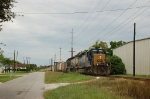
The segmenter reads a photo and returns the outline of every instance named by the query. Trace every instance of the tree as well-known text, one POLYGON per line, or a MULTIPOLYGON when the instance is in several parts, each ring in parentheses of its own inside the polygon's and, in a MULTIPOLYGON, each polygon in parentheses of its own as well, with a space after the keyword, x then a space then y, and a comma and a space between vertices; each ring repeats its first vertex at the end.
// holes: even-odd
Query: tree
POLYGON ((104 42, 100 41, 99 46, 105 50, 106 52, 108 50, 108 46, 106 42, 104 42))
POLYGON ((117 41, 119 42, 115 41, 111 41, 110 44, 110 48, 108 48, 107 52, 108 50, 108 55, 112 56, 113 54, 112 48, 113 49, 122 45, 126 43, 123 41, 117 41))
POLYGON ((116 42, 117 41, 111 41, 110 43, 111 47, 109 48, 113 49, 122 45, 126 43, 124 41, 120 41, 116 42))
POLYGON ((4 57, 3 53, 4 51, 0 49, 0 62, 2 63, 4 57))
POLYGON ((11 58, 3 58, 2 63, 5 65, 9 65, 13 64, 12 60, 9 59, 11 58))
POLYGON ((0 0, 0 31, 2 30, 1 26, 2 27, 1 23, 7 21, 12 21, 12 18, 15 18, 15 13, 10 10, 14 7, 14 3, 16 3, 16 1, 14 0, 0 0))
POLYGON ((118 58, 120 57, 113 55, 115 56, 111 56, 107 57, 107 59, 111 64, 111 73, 109 74, 125 74, 126 72, 125 66, 121 59, 122 58, 118 58))
POLYGON ((27 65, 26 66, 26 70, 27 72, 37 70, 37 65, 35 64, 29 64, 27 65))
POLYGON ((92 47, 99 47, 98 39, 95 43, 95 44, 92 45, 92 47))
POLYGON ((106 52, 108 50, 108 46, 106 42, 100 41, 99 43, 98 39, 95 43, 95 44, 92 45, 92 47, 98 47, 103 48, 106 52))

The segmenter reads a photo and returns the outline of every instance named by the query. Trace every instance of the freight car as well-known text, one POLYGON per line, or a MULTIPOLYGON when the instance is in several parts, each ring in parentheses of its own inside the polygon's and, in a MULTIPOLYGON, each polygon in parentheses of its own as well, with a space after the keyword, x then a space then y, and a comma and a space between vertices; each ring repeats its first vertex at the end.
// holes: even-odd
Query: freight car
POLYGON ((56 62, 58 63, 53 66, 55 69, 54 71, 61 72, 66 72, 66 62, 56 62))
POLYGON ((104 50, 101 48, 91 48, 88 50, 86 50, 82 52, 71 58, 70 58, 66 61, 67 65, 67 71, 77 72, 89 74, 102 75, 109 75, 110 73, 111 64, 110 63, 106 61, 106 54, 105 50, 104 50))

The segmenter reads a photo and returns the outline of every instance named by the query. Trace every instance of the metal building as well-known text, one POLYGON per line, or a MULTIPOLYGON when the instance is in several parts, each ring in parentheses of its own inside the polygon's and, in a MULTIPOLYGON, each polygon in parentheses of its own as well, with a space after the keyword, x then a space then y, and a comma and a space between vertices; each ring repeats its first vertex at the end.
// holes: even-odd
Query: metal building
MULTIPOLYGON (((140 75, 150 75, 150 37, 148 38, 146 38, 138 40, 135 41, 135 74, 140 75)), ((133 74, 133 41, 129 42, 121 46, 114 49, 113 50, 113 55, 115 55, 121 58, 123 62, 125 65, 126 70, 127 74, 133 74)))

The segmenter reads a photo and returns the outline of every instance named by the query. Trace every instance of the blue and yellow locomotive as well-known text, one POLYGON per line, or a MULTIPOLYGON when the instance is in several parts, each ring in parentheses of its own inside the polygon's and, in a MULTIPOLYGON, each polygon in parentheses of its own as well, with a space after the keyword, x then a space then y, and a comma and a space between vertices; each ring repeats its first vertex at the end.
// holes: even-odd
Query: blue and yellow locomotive
POLYGON ((110 74, 111 64, 106 61, 106 54, 105 50, 104 50, 101 48, 91 48, 88 50, 86 50, 82 52, 71 58, 70 58, 66 61, 67 63, 67 71, 70 71, 84 73, 88 74, 103 75, 108 75, 110 74))

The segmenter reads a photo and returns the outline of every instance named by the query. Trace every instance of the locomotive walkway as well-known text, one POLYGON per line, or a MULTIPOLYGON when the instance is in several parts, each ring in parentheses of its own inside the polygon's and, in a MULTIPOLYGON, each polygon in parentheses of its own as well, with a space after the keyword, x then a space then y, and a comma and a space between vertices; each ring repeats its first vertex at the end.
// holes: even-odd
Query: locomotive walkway
POLYGON ((6 82, 7 83, 0 84, 0 99, 43 99, 43 97, 42 96, 45 88, 44 79, 44 72, 35 72, 30 74, 29 74, 19 78, 6 82))

